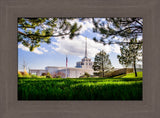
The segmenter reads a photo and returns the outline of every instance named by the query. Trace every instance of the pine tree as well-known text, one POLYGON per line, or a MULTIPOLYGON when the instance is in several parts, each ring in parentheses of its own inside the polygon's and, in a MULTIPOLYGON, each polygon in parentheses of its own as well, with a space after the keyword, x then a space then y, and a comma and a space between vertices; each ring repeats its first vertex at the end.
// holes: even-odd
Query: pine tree
POLYGON ((127 67, 129 66, 127 65, 133 64, 135 75, 137 78, 136 63, 138 61, 143 61, 138 57, 142 57, 142 44, 135 44, 138 42, 136 38, 133 38, 129 41, 131 42, 127 45, 123 45, 120 49, 121 53, 122 54, 117 56, 117 57, 119 60, 119 61, 121 64, 126 66, 127 67))
POLYGON ((103 51, 101 51, 98 53, 96 55, 94 59, 93 69, 96 71, 101 71, 103 75, 104 78, 104 76, 105 71, 108 71, 112 69, 112 65, 110 59, 109 60, 109 55, 107 55, 105 51, 101 50, 103 51))

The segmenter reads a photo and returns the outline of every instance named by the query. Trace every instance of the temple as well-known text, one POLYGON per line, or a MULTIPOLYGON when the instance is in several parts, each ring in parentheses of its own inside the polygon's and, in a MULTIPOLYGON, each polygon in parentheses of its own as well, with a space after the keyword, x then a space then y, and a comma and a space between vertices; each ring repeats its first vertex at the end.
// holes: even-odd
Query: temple
POLYGON ((76 63, 76 68, 81 68, 88 69, 92 69, 93 63, 90 58, 87 57, 87 40, 86 38, 85 47, 85 55, 83 59, 79 62, 76 63))
POLYGON ((31 70, 30 68, 29 73, 38 75, 39 76, 43 74, 41 73, 48 73, 48 72, 52 75, 54 75, 56 73, 64 73, 62 77, 63 78, 78 78, 83 75, 84 75, 85 71, 86 72, 91 75, 93 75, 94 70, 92 69, 93 63, 89 57, 88 59, 87 48, 87 37, 85 41, 84 44, 85 42, 84 58, 81 59, 81 61, 77 62, 75 67, 62 67, 48 66, 44 69, 46 70, 32 69, 31 70))

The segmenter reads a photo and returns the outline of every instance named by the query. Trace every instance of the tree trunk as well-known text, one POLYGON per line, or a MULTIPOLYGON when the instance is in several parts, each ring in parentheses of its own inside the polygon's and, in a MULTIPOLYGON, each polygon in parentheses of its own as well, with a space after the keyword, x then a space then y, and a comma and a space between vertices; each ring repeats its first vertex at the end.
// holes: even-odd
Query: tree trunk
POLYGON ((135 77, 137 77, 136 65, 136 62, 134 60, 134 67, 135 77))
POLYGON ((104 68, 103 70, 103 78, 104 76, 104 68))
POLYGON ((102 68, 103 78, 104 76, 104 63, 103 65, 104 62, 104 58, 102 54, 102 68))

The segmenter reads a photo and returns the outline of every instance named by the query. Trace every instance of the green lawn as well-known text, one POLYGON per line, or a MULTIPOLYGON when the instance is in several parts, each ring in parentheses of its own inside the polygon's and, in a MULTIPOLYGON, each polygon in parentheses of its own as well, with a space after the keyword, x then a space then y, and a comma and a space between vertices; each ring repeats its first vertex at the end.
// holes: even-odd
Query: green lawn
POLYGON ((135 73, 133 73, 125 74, 114 77, 115 78, 142 78, 143 76, 143 72, 137 72, 137 77, 135 77, 135 73))
POLYGON ((124 76, 123 78, 142 78, 143 77, 143 73, 141 72, 137 72, 137 77, 135 77, 135 73, 130 73, 124 76))
POLYGON ((138 72, 138 77, 134 77, 133 73, 128 74, 120 78, 69 78, 65 79, 59 78, 23 78, 23 77, 18 79, 18 99, 21 100, 142 100, 142 72, 138 72))

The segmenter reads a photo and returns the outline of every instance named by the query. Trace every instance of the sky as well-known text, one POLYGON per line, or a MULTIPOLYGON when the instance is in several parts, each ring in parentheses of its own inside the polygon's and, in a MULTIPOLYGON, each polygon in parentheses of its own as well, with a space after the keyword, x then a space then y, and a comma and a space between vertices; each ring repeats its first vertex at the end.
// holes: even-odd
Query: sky
MULTIPOLYGON (((82 25, 82 29, 80 31, 80 35, 79 35, 75 37, 71 40, 66 35, 64 39, 59 38, 61 37, 51 38, 51 44, 41 43, 41 47, 35 48, 33 52, 30 52, 28 48, 24 46, 20 43, 18 43, 18 69, 19 71, 23 71, 23 65, 25 64, 28 70, 29 69, 45 69, 46 66, 52 66, 65 67, 66 65, 66 54, 68 58, 68 67, 74 67, 76 66, 76 62, 81 61, 81 60, 84 56, 85 52, 85 42, 87 37, 87 48, 88 56, 93 62, 95 56, 99 51, 103 50, 108 54, 112 64, 114 68, 121 68, 123 67, 119 62, 116 56, 120 54, 120 46, 116 44, 108 45, 104 45, 100 43, 93 41, 93 37, 100 38, 100 34, 94 33, 92 31, 93 25, 91 21, 91 19, 86 20, 82 22, 76 19, 72 21, 70 21, 71 24, 77 21, 78 25, 82 25)), ((116 40, 120 37, 115 37, 115 41, 116 40)), ((100 20, 104 20, 103 18, 100 20)))

